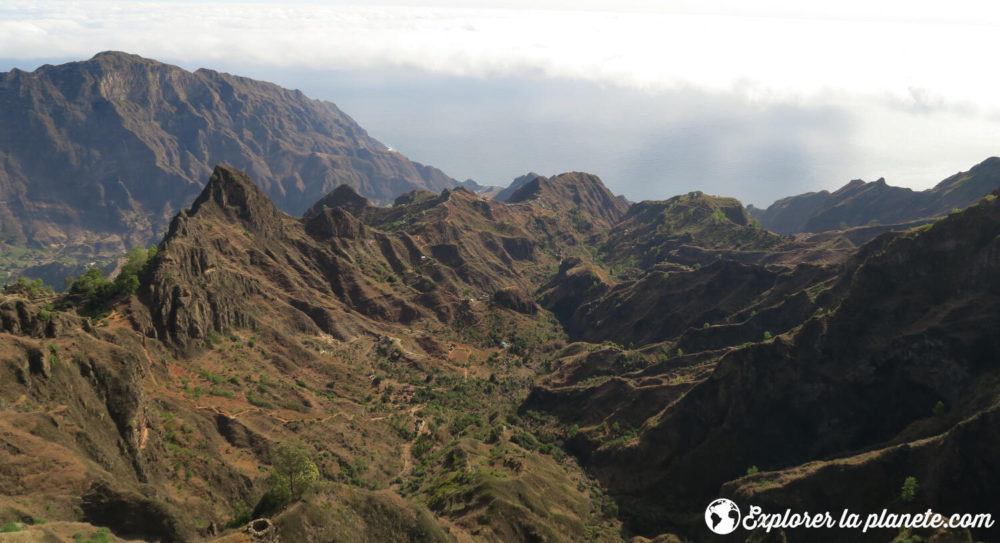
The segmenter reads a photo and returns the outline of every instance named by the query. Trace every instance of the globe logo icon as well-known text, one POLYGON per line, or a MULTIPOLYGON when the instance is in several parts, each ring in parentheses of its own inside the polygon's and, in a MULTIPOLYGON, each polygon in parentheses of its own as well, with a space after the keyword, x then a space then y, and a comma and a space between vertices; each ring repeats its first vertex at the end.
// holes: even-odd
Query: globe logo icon
POLYGON ((732 533, 738 527, 741 516, 739 508, 733 501, 723 498, 715 500, 708 505, 705 512, 705 520, 707 525, 711 531, 717 534, 724 535, 732 533))

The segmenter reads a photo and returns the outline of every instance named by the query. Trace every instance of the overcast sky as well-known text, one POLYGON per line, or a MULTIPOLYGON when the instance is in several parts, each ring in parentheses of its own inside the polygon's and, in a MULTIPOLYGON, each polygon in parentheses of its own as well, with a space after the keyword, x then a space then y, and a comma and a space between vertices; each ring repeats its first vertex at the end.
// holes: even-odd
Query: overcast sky
POLYGON ((545 174, 582 169, 600 175, 612 189, 633 199, 662 198, 691 190, 732 195, 761 206, 787 194, 840 186, 853 178, 885 178, 892 184, 923 189, 1000 151, 1000 82, 994 57, 1000 41, 1000 11, 992 2, 858 1, 819 2, 673 1, 569 1, 221 2, 3 1, 0 5, 0 70, 88 58, 103 50, 122 50, 192 68, 206 67, 269 80, 336 103, 378 138, 416 160, 440 167, 453 177, 501 185, 530 170, 545 174))

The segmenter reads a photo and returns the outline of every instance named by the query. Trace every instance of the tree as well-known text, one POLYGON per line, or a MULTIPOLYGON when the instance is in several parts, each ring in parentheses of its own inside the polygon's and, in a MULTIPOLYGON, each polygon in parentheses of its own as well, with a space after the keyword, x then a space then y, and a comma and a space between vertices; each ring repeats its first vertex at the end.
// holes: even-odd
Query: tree
POLYGON ((144 270, 147 265, 155 256, 157 252, 156 246, 151 246, 148 250, 136 245, 126 255, 126 262, 122 266, 119 273, 114 282, 115 289, 118 293, 133 294, 137 289, 139 285, 139 281, 138 277, 144 270))
POLYGON ((299 440, 283 441, 276 447, 275 458, 269 478, 272 493, 276 501, 286 504, 299 499, 317 480, 319 476, 319 471, 312 458, 312 450, 299 440))
POLYGON ((101 269, 96 267, 92 267, 87 269, 84 274, 74 279, 69 286, 68 290, 71 295, 77 296, 86 300, 97 298, 101 298, 109 296, 113 290, 110 282, 105 278, 101 269))
POLYGON ((101 269, 96 267, 88 268, 84 274, 68 281, 68 293, 75 304, 82 307, 81 313, 92 318, 102 318, 109 312, 114 301, 122 296, 130 296, 136 292, 140 284, 140 277, 145 271, 158 251, 154 245, 147 249, 136 246, 126 254, 126 260, 114 281, 108 280, 101 269))

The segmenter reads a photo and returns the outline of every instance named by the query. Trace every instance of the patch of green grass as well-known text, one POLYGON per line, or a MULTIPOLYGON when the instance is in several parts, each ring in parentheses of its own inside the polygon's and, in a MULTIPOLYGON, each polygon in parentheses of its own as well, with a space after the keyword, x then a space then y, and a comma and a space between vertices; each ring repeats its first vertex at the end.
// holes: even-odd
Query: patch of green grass
POLYGON ((248 402, 253 405, 265 409, 271 409, 274 407, 273 403, 261 397, 257 396, 252 393, 248 392, 246 396, 248 402))
POLYGON ((226 380, 224 377, 214 374, 206 370, 201 370, 199 373, 201 376, 212 383, 217 385, 222 383, 226 380))
POLYGON ((234 398, 234 393, 231 391, 222 389, 215 387, 210 387, 209 393, 214 396, 223 397, 230 399, 234 398))
POLYGON ((74 543, 109 543, 111 534, 110 529, 103 527, 97 530, 88 538, 87 538, 81 534, 74 534, 73 539, 74 543))

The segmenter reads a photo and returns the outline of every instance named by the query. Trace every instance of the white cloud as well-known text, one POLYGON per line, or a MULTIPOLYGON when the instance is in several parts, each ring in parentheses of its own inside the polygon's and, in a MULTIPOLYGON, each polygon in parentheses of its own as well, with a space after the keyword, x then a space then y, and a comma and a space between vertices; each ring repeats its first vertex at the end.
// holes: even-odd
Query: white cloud
POLYGON ((659 90, 689 86, 719 92, 741 92, 750 100, 814 99, 833 93, 860 94, 916 102, 912 89, 938 102, 968 104, 1000 110, 1000 81, 989 68, 1000 19, 996 9, 980 2, 841 2, 819 6, 798 2, 721 2, 568 2, 553 0, 542 3, 513 0, 493 2, 439 1, 432 4, 400 1, 376 7, 367 3, 137 2, 72 2, 8 0, 0 8, 0 58, 88 56, 100 50, 117 49, 184 62, 239 61, 318 68, 415 67, 445 74, 480 77, 530 72, 659 90))
MULTIPOLYGON (((447 167, 455 150, 469 158, 448 171, 455 176, 504 183, 498 173, 531 151, 565 157, 566 168, 619 171, 622 188, 661 166, 645 158, 657 154, 683 162, 685 153, 657 150, 678 143, 671 126, 697 126, 702 158, 666 171, 662 187, 680 187, 698 174, 698 186, 737 187, 754 200, 795 192, 792 182, 834 188, 852 177, 887 177, 890 183, 923 188, 1000 150, 1000 78, 996 77, 993 57, 1000 28, 1000 9, 991 2, 952 0, 948 2, 852 0, 823 3, 780 0, 619 0, 385 0, 377 5, 356 0, 336 3, 303 0, 280 3, 228 1, 58 1, 4 0, 0 5, 0 59, 87 58, 102 50, 122 50, 191 67, 251 66, 245 76, 281 68, 314 74, 335 69, 386 73, 404 67, 445 76, 492 78, 512 76, 584 81, 647 92, 653 101, 692 92, 746 108, 715 112, 673 108, 658 128, 650 127, 600 162, 601 142, 587 142, 576 148, 519 148, 515 137, 506 151, 477 140, 469 123, 458 123, 466 133, 453 135, 444 127, 418 123, 440 145, 412 158, 447 167), (798 119, 824 119, 822 114, 781 115, 780 108, 842 111, 850 122, 802 126, 798 119), (740 172, 757 169, 756 184, 774 183, 769 190, 738 186, 747 177, 740 172), (740 130, 739 137, 726 139, 726 130, 709 130, 714 115, 721 119, 716 125, 740 130), (496 158, 492 171, 476 170, 486 149, 496 158), (758 155, 772 149, 775 158, 763 166, 758 155), (625 160, 650 165, 630 167, 625 160)), ((590 109, 579 120, 574 112, 559 113, 560 100, 547 99, 533 117, 564 119, 580 133, 616 126, 624 138, 630 126, 653 123, 656 119, 619 127, 622 104, 571 105, 590 109)), ((392 143, 419 145, 420 137, 392 131, 401 113, 388 112, 377 134, 392 143)), ((340 103, 340 96, 317 94, 340 103)))

